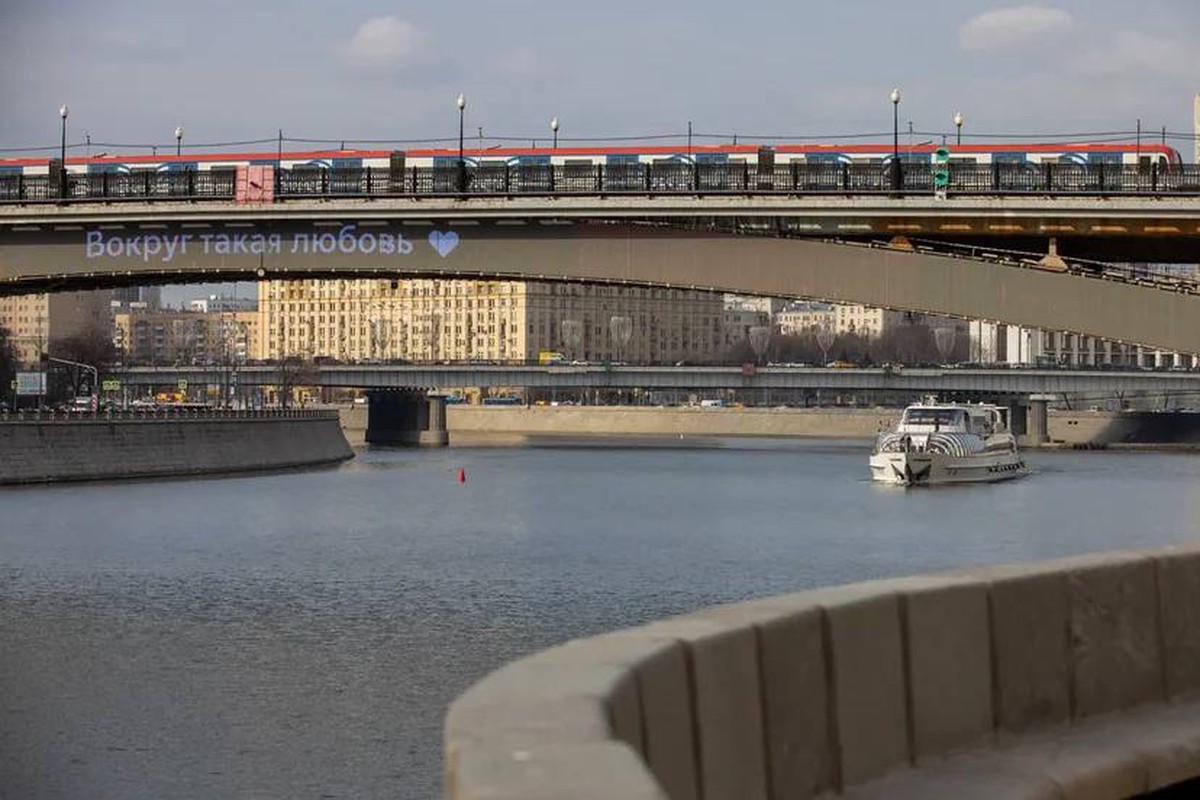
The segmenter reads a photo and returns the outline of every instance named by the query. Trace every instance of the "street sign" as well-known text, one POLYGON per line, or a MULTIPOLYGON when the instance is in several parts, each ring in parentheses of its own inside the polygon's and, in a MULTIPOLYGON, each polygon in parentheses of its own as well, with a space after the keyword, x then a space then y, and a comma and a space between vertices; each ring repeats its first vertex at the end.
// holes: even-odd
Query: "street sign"
POLYGON ((121 387, 120 380, 108 379, 101 382, 102 390, 107 392, 112 391, 119 391, 121 387))
POLYGON ((180 379, 177 384, 178 390, 182 392, 187 390, 188 386, 188 382, 184 379, 180 379))
POLYGON ((44 395, 46 392, 46 374, 42 372, 18 372, 16 375, 16 393, 20 396, 31 396, 44 395))

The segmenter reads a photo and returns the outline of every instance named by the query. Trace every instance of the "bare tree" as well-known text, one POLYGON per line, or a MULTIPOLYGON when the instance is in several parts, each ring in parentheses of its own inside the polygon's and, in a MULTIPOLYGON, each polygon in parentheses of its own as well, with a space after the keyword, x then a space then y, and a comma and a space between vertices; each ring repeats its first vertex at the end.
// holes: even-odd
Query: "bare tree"
POLYGON ((0 326, 0 398, 10 398, 10 388, 15 380, 17 369, 16 353, 12 343, 9 331, 0 326))

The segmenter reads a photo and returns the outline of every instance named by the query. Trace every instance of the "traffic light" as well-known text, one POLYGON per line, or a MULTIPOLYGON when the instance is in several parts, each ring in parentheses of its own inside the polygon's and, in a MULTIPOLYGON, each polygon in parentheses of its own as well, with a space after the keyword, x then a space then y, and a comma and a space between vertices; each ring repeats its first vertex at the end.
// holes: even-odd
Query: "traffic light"
POLYGON ((936 149, 934 155, 933 183, 936 194, 941 197, 944 197, 950 182, 950 166, 949 162, 950 154, 950 150, 944 146, 936 149))

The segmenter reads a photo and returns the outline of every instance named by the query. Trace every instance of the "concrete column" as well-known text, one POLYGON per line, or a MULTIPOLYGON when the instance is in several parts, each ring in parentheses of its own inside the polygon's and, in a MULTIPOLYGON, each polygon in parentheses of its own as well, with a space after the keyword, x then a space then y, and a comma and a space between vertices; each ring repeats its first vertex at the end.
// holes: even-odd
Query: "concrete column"
POLYGON ((1051 395, 1030 395, 1029 404, 1026 415, 1026 433, 1022 444, 1033 447, 1037 447, 1049 441, 1047 409, 1048 402, 1055 398, 1051 395))
POLYGON ((1017 401, 1013 400, 1008 404, 1009 428, 1010 432, 1020 440, 1026 434, 1026 406, 1022 405, 1017 401))
POLYGON ((423 447, 443 447, 448 445, 449 440, 446 422, 446 406, 445 397, 440 395, 430 395, 425 398, 428 410, 427 417, 427 428, 419 432, 418 439, 418 444, 423 447))

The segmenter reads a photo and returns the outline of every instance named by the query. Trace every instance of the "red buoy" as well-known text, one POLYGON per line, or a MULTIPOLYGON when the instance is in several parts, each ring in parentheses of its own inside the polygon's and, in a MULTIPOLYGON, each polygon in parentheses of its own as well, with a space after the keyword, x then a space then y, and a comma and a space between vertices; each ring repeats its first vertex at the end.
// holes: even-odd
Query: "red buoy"
POLYGON ((459 468, 458 473, 458 481, 461 483, 465 483, 466 479, 465 470, 464 468, 459 468))

